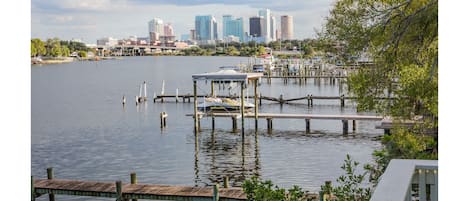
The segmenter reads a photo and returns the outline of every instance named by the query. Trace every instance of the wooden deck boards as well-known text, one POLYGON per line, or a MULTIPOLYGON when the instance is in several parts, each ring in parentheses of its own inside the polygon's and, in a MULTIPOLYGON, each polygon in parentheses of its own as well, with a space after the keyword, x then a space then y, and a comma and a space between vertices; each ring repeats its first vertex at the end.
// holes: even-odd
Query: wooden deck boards
MULTIPOLYGON (((173 200, 179 199, 190 200, 211 200, 213 196, 213 187, 199 187, 177 186, 146 184, 136 184, 122 183, 122 194, 124 198, 162 199, 163 198, 173 200)), ((116 184, 112 182, 82 181, 55 179, 50 180, 44 179, 38 179, 34 181, 34 187, 36 192, 41 194, 50 193, 72 195, 79 195, 105 197, 116 197, 116 184)), ((241 188, 219 188, 219 194, 220 200, 246 200, 246 196, 241 188)))
MULTIPOLYGON (((293 114, 273 113, 259 113, 257 118, 272 118, 295 119, 312 119, 335 120, 359 120, 378 121, 383 120, 383 116, 360 115, 351 115, 343 114, 336 115, 314 114, 293 114)), ((197 114, 212 117, 240 117, 240 113, 199 113, 197 114)), ((255 114, 251 112, 249 113, 245 113, 245 118, 255 118, 255 114)), ((189 114, 186 116, 193 116, 193 114, 189 114)))

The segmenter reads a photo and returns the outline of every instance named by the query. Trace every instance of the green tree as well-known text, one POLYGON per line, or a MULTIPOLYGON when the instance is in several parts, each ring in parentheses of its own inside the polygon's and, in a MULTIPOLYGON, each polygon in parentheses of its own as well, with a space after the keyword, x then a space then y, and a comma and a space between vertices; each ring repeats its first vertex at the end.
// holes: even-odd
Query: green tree
POLYGON ((302 190, 299 186, 294 186, 287 190, 279 187, 273 184, 270 180, 264 181, 260 180, 256 177, 252 177, 251 179, 245 180, 242 186, 247 198, 247 200, 252 201, 303 201, 308 200, 307 195, 306 197, 307 192, 302 190))
POLYGON ((87 56, 87 52, 85 51, 78 51, 78 56, 82 58, 88 57, 87 56))
POLYGON ((258 46, 257 49, 257 53, 255 54, 259 55, 262 55, 266 53, 266 51, 265 47, 261 45, 262 46, 258 46))
POLYGON ((31 40, 31 56, 37 56, 44 55, 46 54, 46 50, 44 42, 37 38, 31 40))
POLYGON ((45 45, 47 54, 46 52, 47 57, 48 56, 57 57, 62 55, 62 48, 60 44, 60 40, 58 38, 54 38, 52 39, 47 39, 45 45))
POLYGON ((225 49, 225 54, 231 56, 236 56, 240 55, 240 53, 236 48, 232 46, 227 46, 229 47, 225 49))
POLYGON ((70 51, 68 47, 66 46, 61 46, 61 56, 67 57, 70 56, 70 51))

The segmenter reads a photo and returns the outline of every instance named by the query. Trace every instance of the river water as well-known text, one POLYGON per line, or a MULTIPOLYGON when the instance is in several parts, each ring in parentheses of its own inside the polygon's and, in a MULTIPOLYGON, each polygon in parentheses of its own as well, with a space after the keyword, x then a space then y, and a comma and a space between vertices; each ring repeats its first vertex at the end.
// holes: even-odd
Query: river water
MULTIPOLYGON (((113 181, 119 180, 129 182, 131 172, 136 172, 139 183, 147 183, 198 186, 205 186, 222 181, 225 176, 229 177, 231 186, 240 186, 244 179, 255 175, 270 180, 282 187, 288 188, 295 184, 315 193, 326 180, 334 180, 344 173, 340 168, 347 153, 362 164, 372 161, 371 153, 382 146, 376 138, 383 132, 374 128, 378 122, 357 121, 357 130, 353 135, 343 136, 341 120, 311 120, 312 134, 305 134, 305 120, 273 119, 273 134, 267 134, 265 119, 259 121, 259 131, 255 133, 253 119, 247 119, 244 140, 239 132, 231 133, 231 119, 217 119, 215 132, 211 130, 211 119, 202 119, 202 131, 197 139, 193 132, 193 118, 184 115, 194 112, 192 103, 177 103, 172 99, 166 99, 165 103, 151 101, 154 92, 161 94, 163 79, 165 94, 175 94, 176 89, 182 94, 192 93, 192 74, 215 71, 221 66, 248 63, 248 58, 238 57, 163 57, 126 57, 118 60, 84 61, 62 64, 31 67, 31 112, 32 123, 31 142, 31 171, 35 178, 46 178, 46 167, 54 167, 55 178, 84 180, 113 181), (149 102, 136 106, 134 100, 139 91, 139 86, 144 80, 148 83, 147 87, 149 102), (161 130, 159 115, 163 110, 169 114, 167 128, 161 130), (121 104, 123 94, 127 99, 127 105, 121 104)), ((274 79, 270 85, 263 81, 259 89, 263 96, 291 98, 303 96, 307 94, 339 96, 339 87, 324 80, 320 83, 310 80, 307 85, 300 85, 293 81, 286 85, 279 79, 274 79)), ((313 108, 308 108, 304 99, 295 104, 281 105, 264 100, 259 112, 334 114, 357 114, 353 103, 348 101, 342 110, 338 101, 315 100, 313 108)), ((198 94, 210 94, 210 83, 199 82, 198 94)), ((228 93, 228 86, 215 86, 219 94, 228 93)), ((90 198, 61 197, 60 200, 90 200, 90 198)), ((252 95, 251 87, 247 94, 252 95)))

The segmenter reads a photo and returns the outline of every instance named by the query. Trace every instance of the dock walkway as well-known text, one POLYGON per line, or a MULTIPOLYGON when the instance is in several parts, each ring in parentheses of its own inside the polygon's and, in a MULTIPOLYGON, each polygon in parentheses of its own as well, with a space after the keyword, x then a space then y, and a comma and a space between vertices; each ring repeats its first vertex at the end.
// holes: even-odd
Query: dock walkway
POLYGON ((118 182, 114 183, 110 182, 84 181, 56 179, 38 179, 32 181, 34 196, 32 200, 44 194, 56 194, 80 196, 88 196, 114 198, 117 200, 140 199, 161 200, 178 200, 197 201, 201 200, 212 201, 216 197, 221 201, 229 201, 246 200, 246 196, 242 188, 231 188, 205 187, 172 186, 166 185, 144 184, 126 184, 118 182))

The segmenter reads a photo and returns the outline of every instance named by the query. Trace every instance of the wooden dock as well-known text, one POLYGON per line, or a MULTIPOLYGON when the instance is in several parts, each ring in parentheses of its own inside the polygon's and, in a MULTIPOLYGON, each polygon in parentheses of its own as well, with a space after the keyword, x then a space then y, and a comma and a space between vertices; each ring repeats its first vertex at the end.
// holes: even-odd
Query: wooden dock
MULTIPOLYGON (((257 116, 252 112, 244 113, 244 118, 266 119, 267 123, 267 127, 268 133, 271 133, 273 129, 273 119, 304 119, 305 121, 306 132, 309 134, 311 126, 309 121, 313 119, 322 120, 341 120, 343 125, 343 134, 346 135, 349 133, 349 128, 348 124, 351 119, 352 123, 352 130, 355 131, 356 129, 356 120, 365 121, 381 121, 385 118, 381 116, 361 115, 336 115, 314 114, 294 114, 272 113, 258 113, 257 116)), ((209 113, 197 112, 197 118, 212 117, 212 128, 214 130, 215 118, 232 118, 232 129, 234 133, 237 129, 237 119, 242 117, 239 112, 228 113, 224 112, 219 112, 209 113)), ((185 115, 194 117, 194 114, 189 114, 185 115)))
POLYGON ((111 198, 115 198, 119 201, 134 199, 163 200, 176 200, 199 201, 213 201, 217 200, 224 201, 229 201, 246 200, 246 196, 241 188, 218 188, 218 184, 212 187, 199 187, 177 186, 164 185, 146 184, 139 184, 121 183, 120 181, 114 182, 80 181, 74 180, 52 179, 33 179, 32 184, 33 196, 32 200, 35 200, 35 198, 45 194, 54 195, 58 194, 76 196, 87 196, 111 198))

